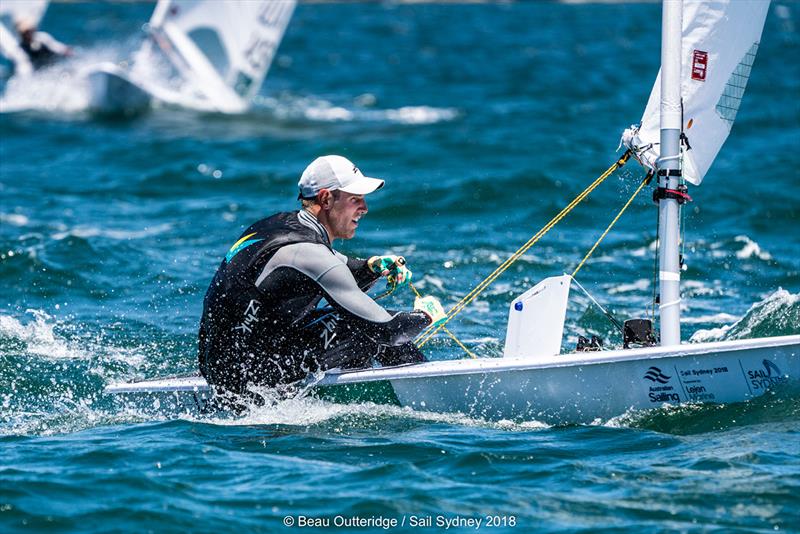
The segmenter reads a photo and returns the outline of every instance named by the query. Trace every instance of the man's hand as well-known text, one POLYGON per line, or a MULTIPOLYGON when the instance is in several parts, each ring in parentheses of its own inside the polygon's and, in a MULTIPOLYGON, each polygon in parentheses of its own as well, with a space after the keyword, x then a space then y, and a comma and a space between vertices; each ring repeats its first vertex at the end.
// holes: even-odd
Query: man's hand
POLYGON ((416 297, 414 305, 414 310, 423 312, 431 318, 431 326, 437 326, 441 324, 446 320, 447 316, 440 302, 434 296, 428 296, 424 297, 416 297))
POLYGON ((387 277, 387 285, 394 288, 399 287, 410 282, 412 278, 412 273, 406 266, 405 260, 402 256, 386 255, 384 256, 373 256, 367 262, 368 266, 372 272, 387 277))

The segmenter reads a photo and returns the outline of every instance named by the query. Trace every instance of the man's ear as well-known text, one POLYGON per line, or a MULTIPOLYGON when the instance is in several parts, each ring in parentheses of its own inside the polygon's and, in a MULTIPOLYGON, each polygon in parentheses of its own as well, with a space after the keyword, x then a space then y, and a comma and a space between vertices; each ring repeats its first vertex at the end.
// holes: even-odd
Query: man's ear
POLYGON ((317 200, 320 205, 323 209, 327 210, 331 208, 333 204, 333 196, 330 190, 326 189, 321 189, 318 193, 317 200))

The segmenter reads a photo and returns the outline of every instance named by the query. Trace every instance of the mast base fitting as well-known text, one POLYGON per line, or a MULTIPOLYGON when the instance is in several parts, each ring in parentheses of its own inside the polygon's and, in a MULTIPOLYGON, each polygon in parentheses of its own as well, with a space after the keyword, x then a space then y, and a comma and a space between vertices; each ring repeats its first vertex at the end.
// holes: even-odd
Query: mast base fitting
POLYGON ((692 202, 692 199, 688 193, 688 187, 682 183, 675 189, 671 189, 659 187, 653 191, 653 200, 657 205, 661 199, 673 199, 682 205, 686 203, 692 202))
POLYGON ((590 339, 579 335, 576 350, 576 352, 588 352, 601 351, 603 347, 603 340, 596 335, 592 335, 590 339))
POLYGON ((658 342, 653 332, 652 325, 652 321, 648 319, 631 319, 624 322, 623 337, 623 348, 627 349, 633 346, 644 347, 655 346, 658 342))

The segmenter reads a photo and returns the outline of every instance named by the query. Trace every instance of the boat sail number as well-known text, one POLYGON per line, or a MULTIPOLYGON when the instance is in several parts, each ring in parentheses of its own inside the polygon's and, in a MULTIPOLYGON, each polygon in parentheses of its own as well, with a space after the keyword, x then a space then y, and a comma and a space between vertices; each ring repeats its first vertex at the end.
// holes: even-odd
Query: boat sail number
POLYGON ((705 82, 708 64, 708 53, 700 50, 693 50, 693 59, 691 75, 692 80, 705 82))

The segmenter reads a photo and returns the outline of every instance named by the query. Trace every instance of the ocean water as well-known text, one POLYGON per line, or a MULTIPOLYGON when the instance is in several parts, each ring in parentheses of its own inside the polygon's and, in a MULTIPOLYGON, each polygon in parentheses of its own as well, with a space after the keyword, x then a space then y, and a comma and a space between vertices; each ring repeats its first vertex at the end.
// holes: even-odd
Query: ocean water
MULTIPOLYGON (((0 379, 0 532, 60 531, 247 532, 303 531, 800 531, 800 399, 785 391, 739 405, 679 407, 628 413, 589 425, 550 426, 538 421, 495 421, 368 403, 339 403, 311 398, 292 399, 235 417, 181 415, 166 409, 152 413, 118 405, 101 393, 108 383, 194 371, 196 336, 203 294, 221 257, 247 224, 273 212, 295 208, 296 182, 304 167, 319 154, 342 153, 388 185, 373 196, 355 239, 337 245, 344 252, 362 256, 387 252, 405 254, 420 290, 453 305, 614 161, 621 130, 639 120, 659 65, 659 5, 528 2, 469 5, 383 3, 300 4, 253 109, 238 117, 164 108, 129 118, 97 117, 85 111, 86 90, 77 73, 100 59, 124 60, 138 47, 152 4, 52 4, 41 26, 77 49, 73 60, 37 75, 28 85, 0 81, 0 379)), ((683 338, 699 341, 800 333, 800 3, 774 1, 742 108, 731 136, 686 213, 683 338)), ((501 356, 508 301, 542 278, 572 270, 638 183, 643 172, 633 162, 609 180, 452 322, 452 329, 477 356, 501 356)), ((620 319, 651 314, 655 209, 646 190, 637 199, 580 274, 579 281, 620 319)), ((567 317, 565 349, 573 347, 579 335, 600 335, 608 345, 620 344, 611 325, 583 294, 575 293, 567 317)), ((425 347, 433 360, 465 357, 445 336, 425 347)), ((387 306, 410 308, 413 295, 402 291, 387 299, 387 306)))

